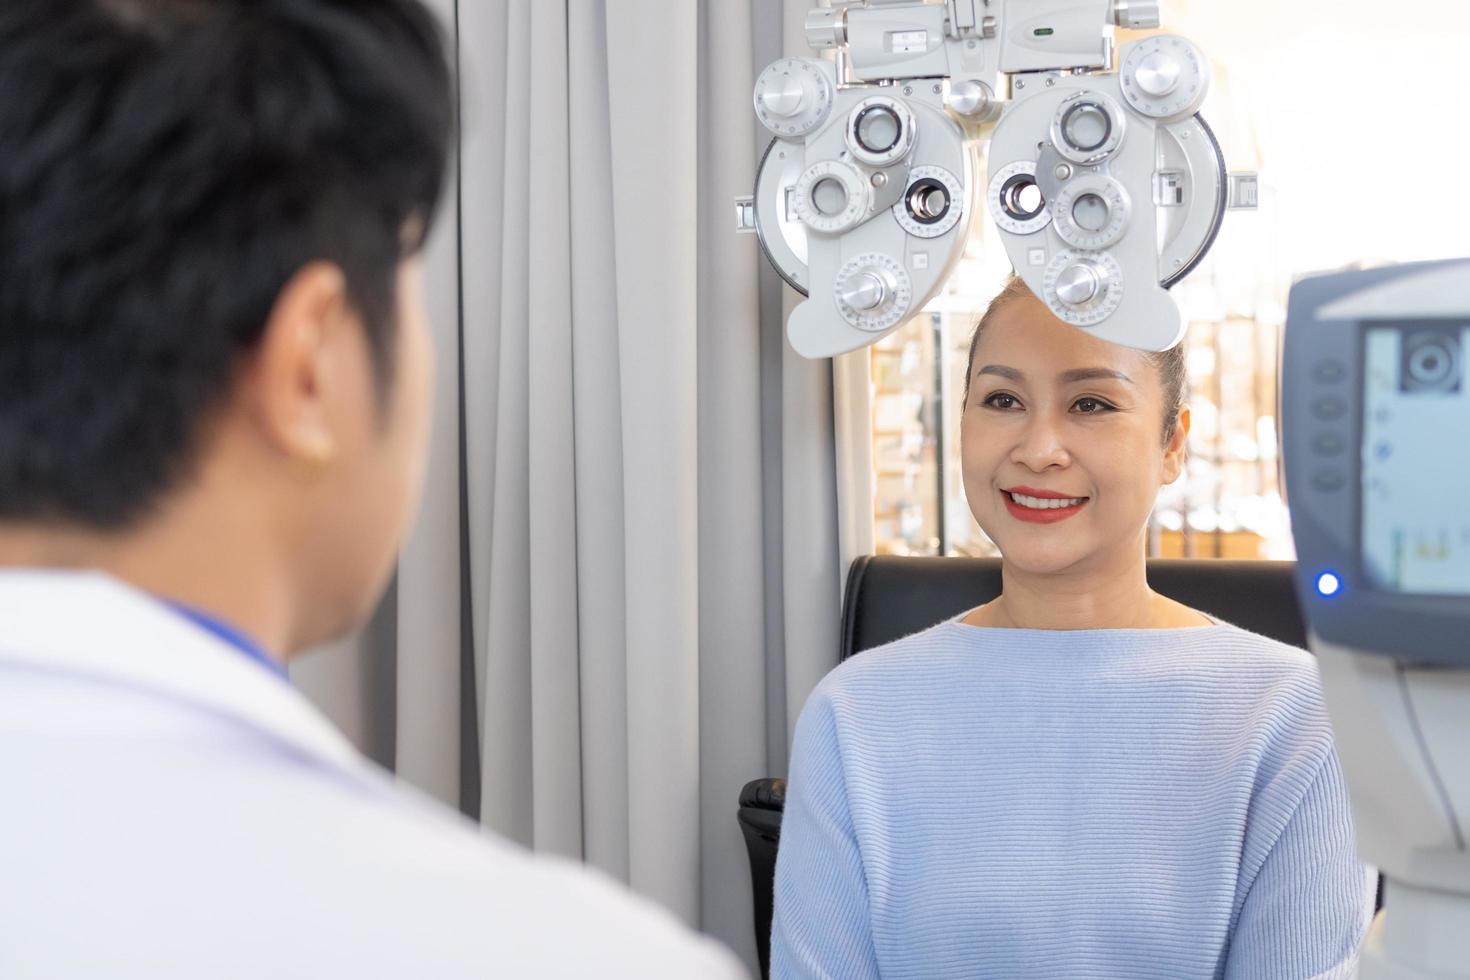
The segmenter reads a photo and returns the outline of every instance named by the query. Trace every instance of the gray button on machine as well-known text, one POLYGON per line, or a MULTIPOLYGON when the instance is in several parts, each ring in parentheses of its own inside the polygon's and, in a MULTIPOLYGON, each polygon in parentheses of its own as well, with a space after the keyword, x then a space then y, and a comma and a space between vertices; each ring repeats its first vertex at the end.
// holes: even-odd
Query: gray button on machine
POLYGON ((1333 397, 1323 397, 1313 402, 1312 407, 1313 415, 1322 420, 1334 420, 1343 416, 1347 410, 1343 400, 1333 397))
POLYGON ((1315 365, 1314 374, 1317 381, 1329 384, 1342 381, 1346 376, 1346 366, 1341 360, 1324 360, 1315 365))
POLYGON ((1317 489, 1325 491, 1334 491, 1342 488, 1347 481, 1341 471, 1333 469, 1320 469, 1313 474, 1312 480, 1313 484, 1317 489))
POLYGON ((1345 442, 1338 434, 1331 432, 1322 432, 1315 436, 1312 442, 1312 449, 1319 455, 1329 456, 1341 454, 1345 447, 1345 442))

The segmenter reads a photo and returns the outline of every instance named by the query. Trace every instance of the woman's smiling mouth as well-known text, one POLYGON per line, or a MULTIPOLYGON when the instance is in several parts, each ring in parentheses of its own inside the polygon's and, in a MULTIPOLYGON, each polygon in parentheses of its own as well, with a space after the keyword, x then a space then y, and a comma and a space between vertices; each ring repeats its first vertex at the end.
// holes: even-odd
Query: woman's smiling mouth
POLYGON ((1052 491, 1038 490, 1028 487, 1015 487, 1001 492, 1007 508, 1013 517, 1026 522, 1047 524, 1058 522, 1076 514, 1087 504, 1089 497, 1067 497, 1052 491))

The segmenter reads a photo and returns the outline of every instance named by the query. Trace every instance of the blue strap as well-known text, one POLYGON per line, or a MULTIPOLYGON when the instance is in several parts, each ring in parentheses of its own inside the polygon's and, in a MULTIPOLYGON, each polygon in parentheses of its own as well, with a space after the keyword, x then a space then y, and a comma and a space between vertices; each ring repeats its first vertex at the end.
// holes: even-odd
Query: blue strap
POLYGON ((221 639, 283 680, 289 681, 285 665, 274 659, 245 634, 229 624, 195 608, 168 600, 166 605, 193 623, 221 639))

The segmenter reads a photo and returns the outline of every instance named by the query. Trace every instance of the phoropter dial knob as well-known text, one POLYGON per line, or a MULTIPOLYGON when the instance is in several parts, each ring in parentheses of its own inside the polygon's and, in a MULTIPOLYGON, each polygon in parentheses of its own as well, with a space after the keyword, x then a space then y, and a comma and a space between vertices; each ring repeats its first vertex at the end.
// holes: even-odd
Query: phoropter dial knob
POLYGON ((1134 77, 1140 90, 1147 95, 1156 98, 1161 98, 1168 95, 1177 89, 1182 71, 1182 67, 1177 59, 1161 51, 1154 51, 1140 60, 1136 66, 1134 77))
POLYGON ((1043 297, 1051 311, 1065 321, 1077 326, 1092 326, 1104 320, 1116 310, 1123 297, 1122 270, 1116 259, 1107 252, 1085 252, 1065 250, 1054 255, 1043 276, 1043 297))
POLYGON ((1161 21, 1159 0, 1113 0, 1111 10, 1111 22, 1127 29, 1152 29, 1158 27, 1161 21))
POLYGON ((945 101, 949 108, 962 117, 978 120, 987 118, 996 113, 999 108, 996 101, 994 92, 990 85, 977 79, 965 79, 953 84, 948 91, 945 101))
POLYGON ((834 280, 834 300, 840 314, 851 325, 865 331, 883 332, 897 325, 908 313, 913 297, 911 280, 902 263, 894 257, 883 253, 871 252, 857 255, 843 265, 834 280))
POLYGON ((840 297, 843 303, 856 311, 866 313, 876 310, 884 304, 891 294, 893 285, 881 271, 867 269, 852 274, 840 286, 840 297))
POLYGON ((1057 296, 1061 301, 1072 307, 1082 306, 1092 301, 1098 294, 1102 286, 1102 278, 1095 263, 1084 260, 1072 263, 1062 270, 1058 276, 1055 288, 1057 296))
POLYGON ((1129 46, 1119 73, 1120 87, 1125 100, 1139 114, 1157 120, 1177 121, 1198 112, 1207 94, 1210 77, 1209 63, 1199 48, 1185 38, 1171 35, 1158 35, 1129 46))
POLYGON ((834 8, 816 7, 808 12, 804 27, 809 46, 817 50, 833 49, 844 45, 847 41, 846 8, 834 8))
POLYGON ((763 124, 778 137, 790 139, 804 136, 821 126, 827 119, 833 104, 833 86, 819 63, 808 59, 787 58, 776 61, 763 70, 755 83, 753 100, 756 114, 763 124))

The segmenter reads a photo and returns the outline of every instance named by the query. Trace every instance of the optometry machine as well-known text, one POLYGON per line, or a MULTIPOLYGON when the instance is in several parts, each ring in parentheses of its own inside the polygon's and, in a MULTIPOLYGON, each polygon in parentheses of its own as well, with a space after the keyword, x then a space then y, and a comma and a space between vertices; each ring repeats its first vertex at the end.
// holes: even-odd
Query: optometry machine
POLYGON ((1149 350, 1165 350, 1180 341, 1185 325, 1168 290, 1197 266, 1215 239, 1227 208, 1256 206, 1256 175, 1227 173, 1221 149, 1198 112, 1209 86, 1209 61, 1183 37, 1156 34, 1123 46, 1115 59, 1113 27, 1158 27, 1158 0, 837 0, 809 12, 805 32, 812 47, 836 58, 785 58, 768 66, 755 82, 754 111, 773 137, 759 168, 754 195, 737 199, 738 228, 757 233, 765 255, 787 283, 807 297, 791 314, 787 332, 794 350, 807 357, 831 356, 872 343, 917 313, 941 288, 961 256, 973 221, 982 209, 997 223, 1013 266, 1058 317, 1109 341, 1149 350), (988 177, 980 174, 980 149, 988 142, 988 177))
POLYGON ((1361 978, 1470 977, 1470 640, 1470 375, 1470 259, 1334 273, 1302 280, 1291 291, 1283 352, 1281 420, 1289 504, 1298 555, 1297 582, 1352 798, 1360 854, 1385 874, 1384 915, 1363 952, 1361 978))

